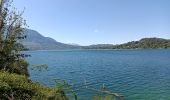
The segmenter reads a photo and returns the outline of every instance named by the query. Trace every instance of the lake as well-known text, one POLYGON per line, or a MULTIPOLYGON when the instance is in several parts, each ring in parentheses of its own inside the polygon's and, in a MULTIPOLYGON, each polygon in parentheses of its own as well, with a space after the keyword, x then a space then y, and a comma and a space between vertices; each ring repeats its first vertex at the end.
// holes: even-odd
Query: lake
POLYGON ((31 65, 36 64, 48 64, 48 70, 40 71, 36 70, 32 70, 29 67, 30 74, 30 78, 43 84, 49 86, 54 86, 55 84, 54 79, 59 79, 66 80, 69 84, 74 84, 73 86, 77 91, 78 96, 79 100, 90 100, 94 95, 98 95, 102 94, 97 92, 85 89, 83 85, 85 80, 87 81, 87 86, 98 89, 104 84, 110 91, 116 92, 121 94, 125 96, 124 100, 170 100, 170 49, 141 49, 137 50, 77 50, 55 51, 27 51, 24 53, 32 55, 27 59, 31 65))

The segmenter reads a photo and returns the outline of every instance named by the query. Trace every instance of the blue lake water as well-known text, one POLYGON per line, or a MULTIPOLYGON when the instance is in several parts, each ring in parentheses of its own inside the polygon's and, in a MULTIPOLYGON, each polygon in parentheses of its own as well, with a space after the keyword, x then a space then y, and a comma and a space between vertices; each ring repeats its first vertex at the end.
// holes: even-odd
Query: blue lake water
POLYGON ((77 90, 77 95, 78 93, 79 100, 90 100, 92 96, 100 94, 86 89, 82 86, 84 84, 84 80, 87 80, 87 84, 89 87, 98 88, 98 89, 104 84, 111 91, 123 94, 125 96, 124 100, 170 100, 170 49, 149 49, 147 50, 90 50, 56 51, 28 51, 24 53, 29 54, 33 57, 27 58, 30 64, 30 65, 37 64, 48 64, 48 71, 44 71, 30 70, 31 77, 30 78, 37 81, 49 86, 53 86, 55 84, 54 79, 58 78, 65 80, 69 83, 74 85, 77 90))

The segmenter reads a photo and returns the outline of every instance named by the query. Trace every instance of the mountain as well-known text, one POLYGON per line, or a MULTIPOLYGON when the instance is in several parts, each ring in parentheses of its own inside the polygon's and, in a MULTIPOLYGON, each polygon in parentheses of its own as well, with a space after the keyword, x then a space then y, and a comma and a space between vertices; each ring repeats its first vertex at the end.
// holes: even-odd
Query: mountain
POLYGON ((54 50, 71 49, 132 49, 149 48, 170 48, 170 41, 169 39, 157 38, 156 37, 152 38, 142 38, 141 40, 137 41, 133 41, 126 43, 118 45, 108 44, 101 44, 86 46, 80 46, 76 44, 67 44, 59 42, 49 37, 45 37, 36 31, 34 30, 27 29, 26 28, 25 33, 27 37, 28 38, 24 39, 21 43, 25 46, 24 47, 30 50, 54 50))
POLYGON ((142 48, 170 48, 170 40, 166 39, 158 38, 144 38, 138 41, 134 41, 119 45, 114 46, 114 48, 118 48, 129 49, 133 48, 131 49, 142 48))
POLYGON ((26 28, 25 33, 27 37, 26 39, 22 40, 22 42, 21 42, 24 46, 25 47, 29 49, 30 50, 54 50, 69 49, 78 49, 81 47, 76 45, 71 45, 58 42, 55 40, 49 37, 45 37, 36 31, 34 30, 27 29, 26 28))
POLYGON ((93 45, 82 47, 85 49, 135 49, 154 48, 152 49, 157 48, 170 48, 170 41, 169 39, 165 39, 159 38, 153 37, 155 38, 144 38, 138 41, 133 41, 126 43, 118 45, 107 44, 103 44, 93 45))

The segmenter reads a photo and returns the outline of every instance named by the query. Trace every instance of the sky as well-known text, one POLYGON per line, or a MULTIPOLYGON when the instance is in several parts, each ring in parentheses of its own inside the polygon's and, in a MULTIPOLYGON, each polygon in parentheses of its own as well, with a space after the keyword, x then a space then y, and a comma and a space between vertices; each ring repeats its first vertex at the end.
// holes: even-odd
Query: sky
POLYGON ((145 37, 156 37, 170 39, 170 0, 14 0, 13 5, 20 11, 25 10, 23 17, 26 19, 30 29, 36 30, 44 36, 53 38, 57 41, 65 43, 73 43, 81 45, 102 44, 119 44, 124 43, 129 41, 138 40, 145 37))

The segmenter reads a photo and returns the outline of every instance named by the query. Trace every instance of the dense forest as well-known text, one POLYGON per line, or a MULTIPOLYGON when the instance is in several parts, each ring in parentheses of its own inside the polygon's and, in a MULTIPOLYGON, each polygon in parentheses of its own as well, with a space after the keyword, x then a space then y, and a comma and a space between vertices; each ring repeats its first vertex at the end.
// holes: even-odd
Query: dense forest
POLYGON ((93 45, 82 47, 85 49, 144 49, 148 48, 149 49, 164 48, 170 48, 170 40, 166 39, 158 38, 144 38, 138 41, 133 41, 126 43, 118 45, 107 44, 103 44, 93 45))

